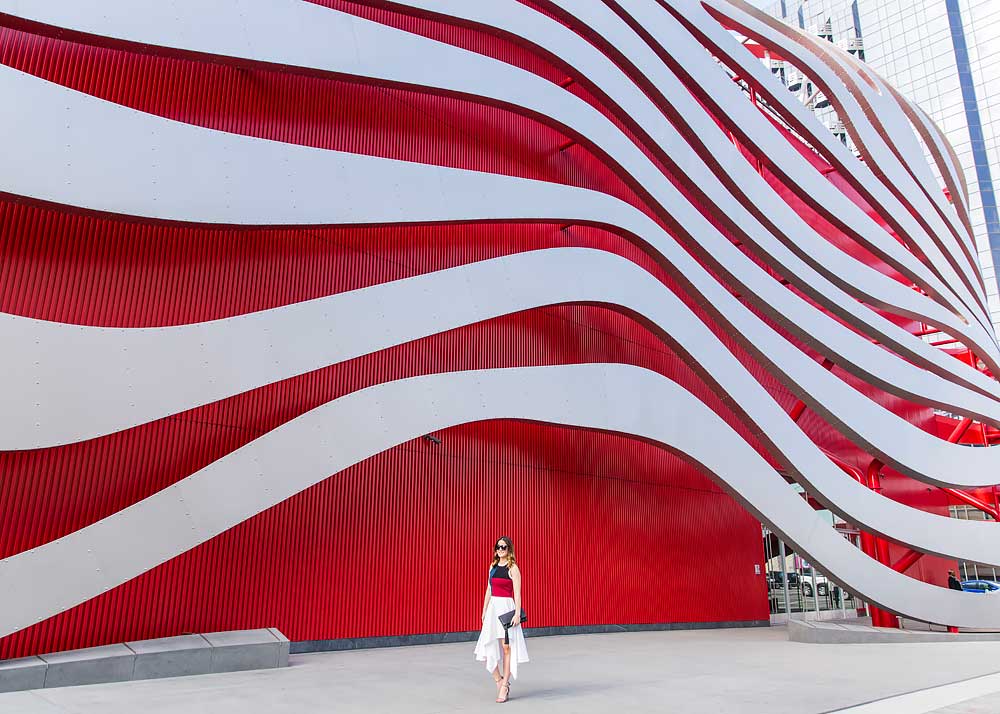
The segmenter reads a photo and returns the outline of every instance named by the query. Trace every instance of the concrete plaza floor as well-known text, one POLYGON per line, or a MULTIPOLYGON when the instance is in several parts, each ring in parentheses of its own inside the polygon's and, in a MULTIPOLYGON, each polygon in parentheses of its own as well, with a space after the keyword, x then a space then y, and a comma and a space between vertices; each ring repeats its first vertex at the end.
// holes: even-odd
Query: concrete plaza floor
MULTIPOLYGON (((531 659, 513 685, 509 707, 528 712, 635 712, 819 714, 918 690, 1000 672, 1000 642, 851 645, 814 645, 788 642, 784 627, 749 629, 624 633, 529 638, 531 659)), ((452 644, 293 655, 288 669, 233 673, 0 694, 0 714, 15 714, 208 714, 304 713, 308 712, 421 713, 494 711, 495 686, 482 665, 473 659, 471 642, 452 644)), ((997 708, 972 708, 971 712, 1000 711, 1000 700, 982 696, 975 704, 997 708)))
POLYGON ((976 698, 938 710, 933 714, 996 714, 1000 709, 997 697, 992 696, 976 698))

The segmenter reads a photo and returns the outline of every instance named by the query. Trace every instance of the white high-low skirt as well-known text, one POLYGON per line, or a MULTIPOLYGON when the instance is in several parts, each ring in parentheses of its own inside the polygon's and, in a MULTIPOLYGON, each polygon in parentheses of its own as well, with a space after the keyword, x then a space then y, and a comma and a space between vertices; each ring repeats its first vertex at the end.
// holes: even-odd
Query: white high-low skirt
MULTIPOLYGON (((487 672, 493 672, 499 664, 502 673, 503 655, 502 642, 504 638, 504 627, 499 623, 498 615, 514 610, 515 604, 513 598, 501 597, 491 597, 487 609, 487 613, 475 650, 475 658, 480 661, 485 661, 487 672)), ((511 650, 511 660, 510 665, 512 678, 517 679, 518 664, 529 661, 522 625, 509 629, 509 638, 511 650)))

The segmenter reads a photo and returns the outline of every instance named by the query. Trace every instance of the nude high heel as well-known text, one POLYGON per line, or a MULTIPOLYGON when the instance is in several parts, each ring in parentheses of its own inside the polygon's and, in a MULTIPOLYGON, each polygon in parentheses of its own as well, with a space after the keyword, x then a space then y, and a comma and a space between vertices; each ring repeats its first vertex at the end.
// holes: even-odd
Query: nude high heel
POLYGON ((505 703, 508 699, 510 691, 510 684, 509 680, 501 685, 496 702, 499 703, 505 703), (503 692, 503 697, 500 696, 500 692, 503 692))

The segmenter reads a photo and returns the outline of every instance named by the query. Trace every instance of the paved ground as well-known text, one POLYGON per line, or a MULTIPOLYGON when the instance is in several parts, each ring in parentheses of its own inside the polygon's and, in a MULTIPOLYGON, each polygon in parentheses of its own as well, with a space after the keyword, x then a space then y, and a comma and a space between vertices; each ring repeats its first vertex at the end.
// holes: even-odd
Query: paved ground
MULTIPOLYGON (((513 686, 509 706, 523 712, 669 712, 727 714, 817 714, 1000 671, 1000 642, 857 645, 814 645, 788 642, 783 628, 631 633, 532 638, 528 642, 532 659, 513 686)), ((233 714, 329 712, 412 713, 494 711, 495 686, 482 665, 472 659, 473 642, 453 644, 291 656, 291 667, 283 669, 0 694, 1 714, 233 714)), ((964 709, 946 709, 947 714, 965 714, 964 709)), ((1000 707, 968 711, 1000 711, 1000 707)), ((955 699, 937 702, 937 709, 955 699)))
POLYGON ((985 697, 981 697, 941 709, 937 710, 934 714, 997 714, 1000 710, 1000 696, 995 695, 985 697))

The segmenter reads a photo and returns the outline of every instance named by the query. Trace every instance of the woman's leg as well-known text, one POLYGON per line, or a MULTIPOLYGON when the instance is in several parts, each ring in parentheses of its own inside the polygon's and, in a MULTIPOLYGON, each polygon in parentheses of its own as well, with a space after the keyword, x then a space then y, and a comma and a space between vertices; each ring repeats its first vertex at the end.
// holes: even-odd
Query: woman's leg
POLYGON ((502 673, 502 677, 499 683, 497 698, 497 702, 502 702, 506 700, 509 694, 510 668, 510 645, 504 644, 503 640, 498 640, 503 652, 502 673))

